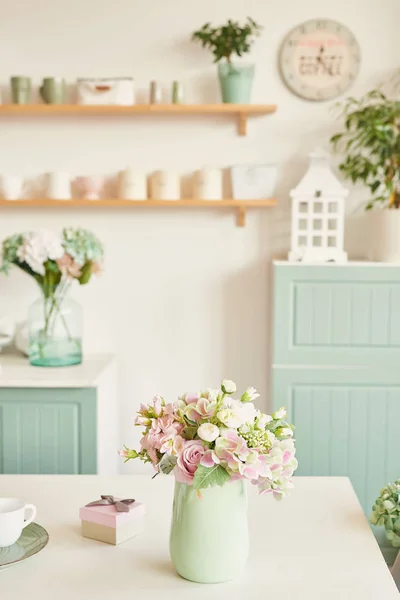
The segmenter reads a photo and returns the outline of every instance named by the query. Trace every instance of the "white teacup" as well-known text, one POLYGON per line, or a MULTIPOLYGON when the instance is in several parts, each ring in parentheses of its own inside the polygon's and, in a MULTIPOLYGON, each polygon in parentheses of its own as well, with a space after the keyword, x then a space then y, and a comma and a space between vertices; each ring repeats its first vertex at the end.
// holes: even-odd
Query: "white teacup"
POLYGON ((0 498, 0 548, 13 545, 20 537, 23 529, 33 521, 36 515, 36 507, 31 504, 26 504, 21 500, 14 498, 0 498), (30 516, 26 520, 26 511, 30 511, 30 516))

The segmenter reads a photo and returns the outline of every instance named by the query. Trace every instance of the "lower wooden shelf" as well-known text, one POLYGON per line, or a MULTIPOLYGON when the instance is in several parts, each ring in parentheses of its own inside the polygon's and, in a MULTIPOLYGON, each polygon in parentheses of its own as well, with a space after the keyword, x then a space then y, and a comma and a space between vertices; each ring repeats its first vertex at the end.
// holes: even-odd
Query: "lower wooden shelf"
POLYGON ((166 208, 170 209, 177 208, 236 209, 237 215, 237 226, 242 227, 246 225, 246 210, 255 208, 262 209, 274 207, 277 203, 276 199, 250 200, 234 200, 230 199, 218 200, 185 199, 177 200, 164 200, 150 199, 142 201, 137 201, 117 199, 105 199, 95 200, 81 199, 61 200, 47 199, 43 199, 0 200, 0 209, 5 208, 19 209, 24 207, 33 209, 40 208, 57 208, 61 209, 80 208, 89 208, 94 210, 101 208, 120 208, 135 209, 166 208))

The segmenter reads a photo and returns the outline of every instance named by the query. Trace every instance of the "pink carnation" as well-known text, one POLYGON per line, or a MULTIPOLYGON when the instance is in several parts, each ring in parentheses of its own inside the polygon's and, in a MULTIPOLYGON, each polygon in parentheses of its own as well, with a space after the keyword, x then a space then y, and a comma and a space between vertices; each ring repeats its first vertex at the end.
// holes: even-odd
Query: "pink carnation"
POLYGON ((192 484, 195 472, 196 471, 202 457, 206 450, 204 444, 199 440, 190 440, 185 442, 182 452, 178 458, 176 467, 175 468, 175 476, 177 481, 189 484, 192 484))

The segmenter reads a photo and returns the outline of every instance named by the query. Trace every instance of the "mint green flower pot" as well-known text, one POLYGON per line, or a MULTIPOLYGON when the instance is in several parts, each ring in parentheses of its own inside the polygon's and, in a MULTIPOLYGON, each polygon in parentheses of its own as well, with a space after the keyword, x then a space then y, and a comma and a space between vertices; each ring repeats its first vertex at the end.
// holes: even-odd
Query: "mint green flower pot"
POLYGON ((237 576, 246 563, 249 549, 247 517, 247 491, 245 481, 238 480, 221 487, 216 486, 201 490, 201 498, 199 498, 196 490, 184 483, 175 482, 173 510, 170 538, 170 555, 177 572, 186 579, 201 583, 217 583, 230 580, 237 576))
POLYGON ((251 95, 254 76, 254 65, 240 66, 228 63, 219 63, 218 68, 219 77, 222 99, 223 103, 242 103, 247 104, 251 102, 251 95))

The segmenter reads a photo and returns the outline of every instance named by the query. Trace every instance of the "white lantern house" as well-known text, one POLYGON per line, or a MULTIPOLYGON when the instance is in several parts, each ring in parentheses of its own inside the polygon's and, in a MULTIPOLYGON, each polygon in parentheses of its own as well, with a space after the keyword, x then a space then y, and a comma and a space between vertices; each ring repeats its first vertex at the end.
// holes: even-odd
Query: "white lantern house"
POLYGON ((291 191, 292 207, 291 250, 289 254, 289 260, 307 262, 347 262, 347 254, 344 250, 344 226, 345 200, 348 195, 348 190, 342 186, 331 170, 328 155, 319 151, 309 154, 310 162, 309 167, 305 175, 296 188, 291 191))

